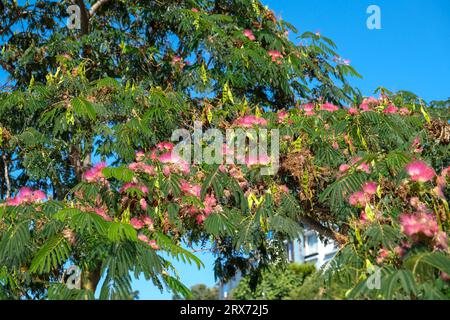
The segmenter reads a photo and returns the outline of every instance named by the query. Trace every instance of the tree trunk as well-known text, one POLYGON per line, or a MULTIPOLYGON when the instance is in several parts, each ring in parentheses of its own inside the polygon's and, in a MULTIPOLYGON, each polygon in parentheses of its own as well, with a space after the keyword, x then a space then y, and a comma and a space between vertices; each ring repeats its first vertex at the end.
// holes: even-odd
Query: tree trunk
POLYGON ((75 4, 79 6, 80 10, 81 18, 80 16, 81 27, 81 31, 82 35, 85 35, 89 33, 89 12, 86 7, 83 0, 75 0, 75 4))
POLYGON ((84 272, 82 279, 82 288, 85 289, 90 290, 94 295, 96 290, 96 289, 101 277, 101 266, 97 266, 94 270, 89 270, 84 272))

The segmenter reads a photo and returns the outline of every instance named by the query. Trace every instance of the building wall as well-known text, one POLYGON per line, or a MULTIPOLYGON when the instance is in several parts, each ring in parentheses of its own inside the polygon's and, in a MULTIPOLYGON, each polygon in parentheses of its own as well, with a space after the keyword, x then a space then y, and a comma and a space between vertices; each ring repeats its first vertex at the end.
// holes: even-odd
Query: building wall
POLYGON ((305 230, 298 240, 287 243, 288 248, 288 258, 290 262, 305 263, 311 263, 315 264, 316 268, 319 269, 335 255, 338 249, 334 242, 330 240, 325 241, 321 241, 318 235, 315 231, 309 230, 305 230))

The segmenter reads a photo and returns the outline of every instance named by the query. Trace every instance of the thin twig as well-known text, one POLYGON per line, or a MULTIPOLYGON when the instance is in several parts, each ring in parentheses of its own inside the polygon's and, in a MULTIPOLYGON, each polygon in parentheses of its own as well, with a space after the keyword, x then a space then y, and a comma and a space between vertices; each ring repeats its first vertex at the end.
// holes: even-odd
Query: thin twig
POLYGON ((9 174, 8 165, 6 155, 4 151, 2 153, 3 164, 4 166, 4 176, 6 184, 6 199, 9 199, 11 194, 11 188, 9 174))
POLYGON ((93 5, 92 6, 89 11, 89 15, 92 17, 99 8, 104 4, 110 0, 100 0, 98 1, 93 5))

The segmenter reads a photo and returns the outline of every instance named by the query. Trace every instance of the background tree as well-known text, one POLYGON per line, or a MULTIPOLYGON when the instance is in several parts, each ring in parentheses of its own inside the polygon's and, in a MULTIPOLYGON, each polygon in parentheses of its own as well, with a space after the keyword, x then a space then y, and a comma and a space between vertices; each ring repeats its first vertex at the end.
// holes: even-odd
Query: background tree
MULTIPOLYGON (((210 288, 203 284, 198 284, 191 287, 190 290, 192 294, 192 296, 186 300, 219 300, 219 288, 216 286, 210 288)), ((174 295, 172 300, 180 300, 184 298, 179 295, 174 295)))
POLYGON ((242 279, 237 287, 231 292, 231 299, 246 300, 283 300, 287 299, 291 296, 291 292, 301 287, 305 280, 315 272, 315 266, 308 264, 300 264, 295 263, 282 267, 276 266, 264 272, 262 276, 262 281, 253 289, 250 285, 251 277, 246 277, 242 279))

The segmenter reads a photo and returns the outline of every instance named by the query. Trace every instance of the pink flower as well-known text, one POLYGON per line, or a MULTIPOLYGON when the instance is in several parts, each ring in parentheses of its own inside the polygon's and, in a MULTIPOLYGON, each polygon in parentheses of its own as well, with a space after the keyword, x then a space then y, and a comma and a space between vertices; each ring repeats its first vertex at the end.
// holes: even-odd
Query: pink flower
POLYGON ((46 195, 43 191, 39 190, 35 190, 37 191, 34 191, 32 196, 34 201, 36 202, 37 201, 42 201, 46 199, 46 195))
POLYGON ((277 113, 278 123, 282 123, 286 121, 285 120, 289 117, 289 113, 283 110, 277 113))
POLYGON ((130 221, 130 223, 133 227, 134 228, 138 230, 143 228, 144 226, 144 222, 136 218, 131 218, 130 221))
POLYGON ((348 113, 351 115, 355 115, 358 114, 358 110, 355 108, 352 107, 348 109, 348 113))
POLYGON ((369 97, 364 99, 363 99, 362 103, 364 104, 376 106, 379 104, 379 100, 377 98, 373 97, 369 97))
POLYGON ((365 223, 368 221, 367 215, 364 209, 362 212, 361 210, 360 217, 360 222, 365 223))
POLYGON ((368 182, 363 185, 363 189, 364 193, 365 193, 371 196, 376 194, 378 186, 377 183, 373 182, 368 182))
POLYGON ((388 114, 394 114, 398 112, 398 108, 391 104, 392 105, 390 105, 383 110, 383 113, 388 114))
POLYGON ((157 244, 156 240, 149 240, 148 243, 153 250, 159 250, 160 248, 157 244))
POLYGON ((151 150, 150 159, 154 161, 158 159, 157 152, 157 150, 155 149, 153 149, 151 150))
POLYGON ((429 167, 425 162, 419 160, 415 160, 407 165, 406 167, 406 171, 410 176, 412 181, 426 182, 434 178, 436 174, 433 168, 429 167))
POLYGON ((166 177, 170 176, 171 172, 170 167, 168 166, 164 166, 162 171, 165 177, 166 175, 166 177))
POLYGON ((333 141, 332 145, 333 149, 338 150, 339 150, 339 145, 337 141, 333 141))
POLYGON ((243 32, 244 36, 246 36, 249 40, 253 41, 257 40, 256 39, 252 31, 253 30, 245 29, 243 32))
POLYGON ((275 63, 279 64, 282 62, 279 59, 283 58, 283 56, 279 51, 275 50, 272 50, 268 51, 269 56, 271 56, 272 62, 277 62, 275 63))
POLYGON ((138 235, 138 238, 139 240, 144 242, 147 243, 149 242, 149 240, 147 236, 141 233, 138 235))
POLYGON ((168 142, 161 142, 156 145, 156 148, 161 151, 172 151, 174 147, 174 145, 172 143, 168 142))
POLYGON ((143 211, 146 211, 147 209, 147 203, 145 199, 143 198, 141 198, 139 204, 140 202, 140 206, 143 211))
POLYGON ((97 182, 100 181, 105 181, 105 178, 102 172, 102 168, 103 169, 107 166, 106 163, 102 162, 95 165, 90 169, 84 173, 83 178, 86 182, 91 183, 97 182))
POLYGON ((141 233, 138 235, 138 239, 149 245, 152 249, 157 250, 161 249, 160 248, 157 244, 155 240, 149 240, 149 238, 145 235, 141 233))
POLYGON ((435 219, 434 215, 430 214, 420 213, 415 214, 404 214, 400 216, 400 223, 402 232, 414 240, 418 240, 419 235, 424 235, 425 237, 432 238, 437 234, 439 230, 438 225, 435 219))
MULTIPOLYGON (((187 174, 190 172, 190 168, 189 164, 178 155, 172 152, 169 152, 164 154, 159 157, 159 162, 167 164, 171 164, 173 169, 182 173, 187 174)), ((164 167, 163 172, 166 175, 170 174, 172 168, 166 169, 164 167)))
POLYGON ((445 281, 450 281, 450 277, 447 273, 443 272, 441 272, 440 275, 441 279, 445 281))
POLYGON ((196 8, 192 8, 191 11, 197 13, 200 11, 196 8))
POLYGON ((128 168, 133 171, 137 171, 140 166, 140 163, 134 162, 136 163, 132 163, 128 165, 128 168))
POLYGON ((145 165, 145 163, 142 167, 143 171, 147 174, 153 176, 156 174, 155 167, 154 167, 150 165, 145 165))
POLYGON ((351 167, 347 164, 341 164, 339 168, 339 172, 343 173, 348 171, 351 167))
POLYGON ((163 154, 158 158, 161 163, 169 163, 177 161, 177 160, 176 156, 173 156, 171 152, 168 152, 163 154))
POLYGON ((349 198, 349 203, 353 206, 365 207, 368 201, 368 200, 365 193, 361 191, 360 191, 353 193, 349 198))
POLYGON ((389 251, 386 249, 383 248, 379 250, 379 253, 377 258, 376 259, 377 263, 380 264, 389 256, 389 251))
POLYGON ((6 201, 6 205, 9 206, 17 206, 21 205, 21 202, 19 198, 16 197, 12 199, 7 199, 6 201))
POLYGON ((329 103, 326 103, 321 105, 320 110, 322 110, 330 112, 334 112, 340 109, 338 108, 340 107, 338 107, 334 105, 329 103))
POLYGON ((185 181, 186 180, 181 180, 180 187, 180 188, 186 195, 195 197, 200 198, 201 190, 201 186, 199 185, 192 185, 185 181))
POLYGON ((204 208, 203 210, 207 217, 209 215, 213 212, 213 207, 216 206, 217 202, 216 197, 215 199, 214 195, 206 195, 205 199, 203 203, 204 204, 204 208))
POLYGON ((371 107, 367 104, 366 103, 362 103, 360 106, 360 109, 364 112, 371 111, 371 107))
POLYGON ((137 185, 139 184, 133 183, 125 183, 120 190, 122 193, 127 191, 128 189, 133 188, 140 190, 142 193, 147 194, 149 191, 147 187, 142 185, 142 186, 137 185))
POLYGON ((302 106, 303 110, 307 112, 314 111, 315 107, 313 103, 309 103, 302 106))
POLYGON ((148 165, 142 162, 135 162, 130 164, 129 163, 128 168, 131 170, 137 172, 143 172, 149 175, 154 176, 156 173, 155 167, 150 165, 148 165))
POLYGON ((202 214, 196 216, 196 220, 197 224, 202 225, 200 224, 204 224, 203 223, 206 218, 206 216, 202 214))
POLYGON ((249 115, 235 120, 234 125, 240 127, 252 128, 254 126, 266 126, 267 124, 267 120, 263 118, 261 118, 251 115, 249 115))
POLYGON ((182 62, 182 58, 178 56, 174 56, 172 59, 172 64, 178 64, 182 62))
POLYGON ((141 218, 141 219, 146 226, 150 226, 154 224, 153 220, 148 216, 145 216, 141 218))
MULTIPOLYGON (((362 162, 358 165, 357 170, 365 172, 368 174, 370 174, 371 171, 368 164, 364 162, 362 162)), ((352 165, 354 165, 362 160, 362 158, 360 157, 356 157, 351 161, 352 165)))
POLYGON ((46 195, 43 191, 37 190, 33 190, 27 187, 24 187, 20 189, 15 198, 6 200, 6 204, 9 206, 16 206, 20 205, 25 204, 39 203, 46 199, 46 195))
POLYGON ((17 197, 24 200, 31 200, 33 196, 33 190, 27 187, 24 187, 19 190, 17 197))
POLYGON ((409 109, 402 107, 404 108, 400 108, 399 113, 402 115, 409 115, 411 113, 409 109))
POLYGON ((259 155, 259 157, 257 157, 249 155, 246 159, 245 164, 246 162, 247 167, 251 168, 257 166, 266 166, 270 164, 271 162, 271 160, 269 156, 265 155, 259 155))
POLYGON ((414 152, 417 153, 421 153, 423 151, 423 147, 422 149, 420 139, 419 137, 416 137, 413 142, 412 144, 412 148, 414 148, 414 152))

